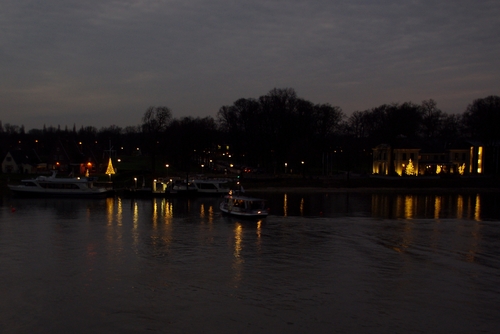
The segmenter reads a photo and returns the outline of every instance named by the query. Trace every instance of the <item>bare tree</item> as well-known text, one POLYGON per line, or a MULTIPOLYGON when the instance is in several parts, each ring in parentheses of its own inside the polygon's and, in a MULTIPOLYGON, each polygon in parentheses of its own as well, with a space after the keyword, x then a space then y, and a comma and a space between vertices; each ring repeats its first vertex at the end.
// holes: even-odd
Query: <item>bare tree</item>
POLYGON ((437 106, 437 103, 432 99, 428 100, 424 100, 421 105, 422 111, 422 133, 424 137, 429 138, 433 138, 437 136, 440 132, 442 130, 444 114, 437 106))
POLYGON ((158 147, 163 136, 172 118, 172 114, 169 108, 164 106, 160 107, 154 107, 150 106, 145 112, 142 118, 143 123, 142 126, 144 145, 142 149, 150 155, 151 159, 151 171, 154 177, 156 162, 156 156, 158 152, 158 147))

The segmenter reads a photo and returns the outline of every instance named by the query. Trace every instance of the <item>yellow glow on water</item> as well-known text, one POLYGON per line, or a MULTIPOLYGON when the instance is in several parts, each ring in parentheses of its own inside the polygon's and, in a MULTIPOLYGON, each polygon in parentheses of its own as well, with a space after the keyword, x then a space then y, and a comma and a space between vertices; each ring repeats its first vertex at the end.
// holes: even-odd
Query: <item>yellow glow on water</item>
POLYGON ((234 231, 235 239, 234 251, 233 254, 235 258, 239 259, 241 254, 242 246, 242 226, 240 223, 236 223, 234 231))
POLYGON ((236 223, 234 230, 234 250, 233 255, 234 259, 232 267, 234 272, 233 277, 235 285, 238 285, 242 278, 242 268, 244 261, 241 255, 243 238, 243 229, 241 223, 236 223))
POLYGON ((445 218, 468 219, 479 221, 484 218, 484 213, 481 209, 484 211, 484 204, 481 200, 481 194, 468 195, 462 194, 405 195, 403 194, 374 194, 371 198, 371 214, 375 217, 381 217, 401 219, 414 219, 423 217, 437 220, 445 218))
POLYGON ((413 196, 409 195, 408 194, 405 198, 405 210, 404 208, 405 215, 405 219, 412 219, 413 217, 413 210, 414 200, 413 196))
POLYGON ((458 195, 457 200, 457 218, 460 219, 463 217, 463 208, 464 204, 463 197, 462 195, 458 195))
POLYGON ((134 228, 134 230, 137 230, 138 225, 139 214, 138 203, 134 201, 132 203, 132 216, 134 228))
POLYGON ((284 217, 287 217, 287 211, 288 207, 287 194, 284 194, 284 208, 283 206, 284 217))
POLYGON ((114 204, 114 199, 110 197, 106 199, 106 200, 107 220, 108 224, 112 224, 113 220, 114 204))
POLYGON ((117 213, 116 215, 117 223, 120 227, 122 225, 123 217, 123 209, 122 202, 121 198, 117 198, 117 213))
POLYGON ((201 204, 200 207, 200 218, 204 218, 205 216, 205 208, 204 204, 201 204))
POLYGON ((164 201, 164 213, 165 223, 170 223, 173 218, 173 207, 171 202, 164 201))
POLYGON ((171 221, 174 216, 173 210, 172 207, 172 203, 171 203, 167 201, 163 198, 160 203, 158 211, 158 215, 161 216, 165 224, 167 224, 171 221))
POLYGON ((138 211, 138 206, 137 202, 133 201, 132 202, 131 204, 132 208, 132 217, 133 231, 132 235, 133 239, 133 243, 135 247, 136 246, 139 245, 138 222, 139 218, 138 211))
POLYGON ((208 213, 208 219, 209 223, 213 223, 214 215, 214 208, 213 206, 209 206, 208 213))
POLYGON ((479 221, 481 221, 481 216, 480 218, 481 210, 481 205, 479 193, 478 195, 477 193, 476 198, 474 212, 474 220, 479 221))
POLYGON ((153 198, 153 207, 152 220, 153 228, 157 229, 158 219, 158 205, 156 197, 154 200, 153 198))
POLYGON ((259 252, 262 250, 262 242, 261 238, 262 228, 262 220, 259 220, 256 225, 256 235, 257 233, 256 247, 259 252))
POLYGON ((434 217, 435 219, 439 219, 441 208, 441 198, 440 196, 436 196, 435 198, 434 211, 434 217))

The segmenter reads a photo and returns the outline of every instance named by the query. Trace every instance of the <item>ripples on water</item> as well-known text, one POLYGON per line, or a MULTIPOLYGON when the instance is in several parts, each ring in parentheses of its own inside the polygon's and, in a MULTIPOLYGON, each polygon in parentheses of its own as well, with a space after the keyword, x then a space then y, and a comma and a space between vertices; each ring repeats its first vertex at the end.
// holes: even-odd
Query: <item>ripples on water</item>
POLYGON ((500 278, 498 194, 427 195, 367 194, 358 193, 292 194, 255 194, 268 198, 271 215, 262 221, 245 221, 221 216, 217 209, 219 198, 134 200, 119 197, 97 200, 3 198, 0 204, 0 284, 2 291, 0 306, 0 324, 6 333, 61 332, 91 332, 276 333, 348 333, 357 332, 380 333, 452 333, 495 332, 500 326, 500 278))

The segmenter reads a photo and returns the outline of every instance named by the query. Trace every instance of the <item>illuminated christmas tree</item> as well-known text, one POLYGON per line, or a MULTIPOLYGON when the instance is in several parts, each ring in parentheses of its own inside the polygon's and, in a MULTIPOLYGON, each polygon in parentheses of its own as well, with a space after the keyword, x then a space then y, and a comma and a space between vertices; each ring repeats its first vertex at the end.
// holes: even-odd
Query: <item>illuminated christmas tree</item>
POLYGON ((407 166, 405 170, 405 173, 408 175, 414 175, 416 174, 414 166, 411 159, 410 159, 407 166))
POLYGON ((110 176, 113 174, 115 174, 114 168, 113 167, 111 158, 109 158, 108 166, 107 167, 106 174, 110 176))
POLYGON ((465 167, 465 163, 462 164, 462 165, 458 167, 459 173, 460 175, 464 175, 466 165, 465 167))

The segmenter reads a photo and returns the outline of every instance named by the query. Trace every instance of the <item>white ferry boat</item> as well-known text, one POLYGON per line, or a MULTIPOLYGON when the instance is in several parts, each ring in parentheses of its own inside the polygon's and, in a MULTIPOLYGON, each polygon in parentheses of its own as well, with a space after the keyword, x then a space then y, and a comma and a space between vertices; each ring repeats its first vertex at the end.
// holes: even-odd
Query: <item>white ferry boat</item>
POLYGON ((19 185, 8 185, 9 189, 15 194, 19 195, 42 196, 66 196, 89 197, 105 195, 111 192, 113 190, 107 188, 94 186, 92 178, 57 178, 55 172, 50 176, 39 176, 33 179, 23 179, 19 185))

